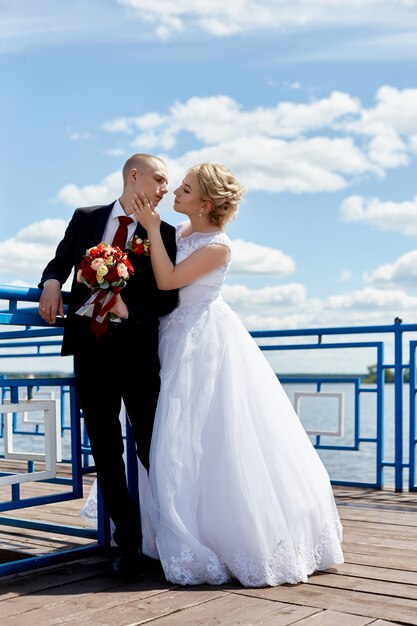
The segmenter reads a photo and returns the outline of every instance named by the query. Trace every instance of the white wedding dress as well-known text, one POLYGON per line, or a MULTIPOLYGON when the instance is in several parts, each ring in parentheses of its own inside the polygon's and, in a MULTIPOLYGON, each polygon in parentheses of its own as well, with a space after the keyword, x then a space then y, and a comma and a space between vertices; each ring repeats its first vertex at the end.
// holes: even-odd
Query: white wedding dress
MULTIPOLYGON (((219 294, 228 266, 224 266, 204 276, 180 290, 179 306, 160 322, 161 387, 152 440, 149 480, 145 470, 140 466, 139 479, 144 554, 160 559, 167 579, 180 585, 221 584, 235 578, 248 587, 304 582, 311 573, 344 562, 341 547, 342 530, 327 472, 303 428, 288 398, 267 360, 240 321, 219 294)), ((230 247, 230 240, 224 232, 180 236, 185 224, 180 224, 177 230, 177 264, 203 246, 216 243, 230 247)))
MULTIPOLYGON (((341 547, 341 527, 328 475, 266 358, 220 294, 227 266, 206 275, 180 290, 179 306, 161 321, 160 344, 161 370, 161 390, 156 415, 151 449, 150 490, 145 471, 140 471, 141 499, 145 553, 160 559, 167 579, 178 584, 222 584, 235 577, 247 587, 303 582, 313 571, 343 562, 341 547)), ((230 247, 230 240, 224 232, 180 236, 185 224, 180 224, 177 230, 177 264, 204 245, 217 243, 230 247)))

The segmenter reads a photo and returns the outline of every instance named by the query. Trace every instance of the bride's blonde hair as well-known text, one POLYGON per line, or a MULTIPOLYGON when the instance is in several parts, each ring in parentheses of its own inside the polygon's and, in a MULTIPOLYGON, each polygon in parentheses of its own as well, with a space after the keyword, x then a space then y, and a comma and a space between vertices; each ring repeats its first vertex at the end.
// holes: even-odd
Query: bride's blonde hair
POLYGON ((232 220, 236 216, 238 209, 240 200, 246 191, 246 189, 228 168, 220 164, 212 163, 202 163, 191 167, 188 171, 196 174, 201 198, 202 200, 211 202, 212 207, 207 216, 211 223, 221 228, 226 223, 232 220))

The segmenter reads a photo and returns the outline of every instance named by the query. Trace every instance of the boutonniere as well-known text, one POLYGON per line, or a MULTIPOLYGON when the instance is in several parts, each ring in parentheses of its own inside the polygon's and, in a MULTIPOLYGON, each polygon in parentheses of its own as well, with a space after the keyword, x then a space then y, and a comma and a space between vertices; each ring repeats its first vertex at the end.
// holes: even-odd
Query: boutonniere
POLYGON ((141 255, 150 256, 150 250, 151 244, 148 239, 142 240, 138 235, 134 235, 132 239, 128 244, 128 249, 132 252, 137 255, 141 255))

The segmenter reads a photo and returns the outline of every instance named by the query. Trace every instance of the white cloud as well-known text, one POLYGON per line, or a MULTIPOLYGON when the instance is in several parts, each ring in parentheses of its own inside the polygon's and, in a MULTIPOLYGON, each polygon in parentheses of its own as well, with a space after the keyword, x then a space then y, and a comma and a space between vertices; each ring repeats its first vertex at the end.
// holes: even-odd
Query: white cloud
POLYGON ((116 35, 112 33, 111 27, 115 33, 122 29, 122 24, 127 21, 123 13, 110 3, 104 3, 99 0, 80 1, 76 0, 67 0, 62 3, 55 0, 38 0, 33 3, 26 0, 2 0, 1 4, 0 37, 0 53, 16 51, 34 44, 56 43, 60 44, 70 42, 100 40, 114 40, 116 35))
POLYGON ((223 287, 222 293, 226 301, 233 307, 247 311, 256 308, 274 307, 278 305, 283 306, 298 306, 305 302, 306 298, 306 291, 303 285, 296 283, 291 283, 285 285, 273 286, 255 289, 251 289, 244 285, 238 284, 231 285, 227 284, 223 287))
POLYGON ((365 274, 364 278, 366 283, 375 284, 383 287, 402 286, 416 287, 417 283, 417 250, 413 250, 400 257, 392 263, 384 264, 373 271, 365 274))
POLYGON ((156 2, 152 0, 118 0, 119 4, 136 9, 139 17, 147 22, 163 40, 184 32, 197 33, 202 32, 215 37, 229 36, 238 33, 254 32, 267 30, 282 33, 305 31, 314 28, 328 29, 338 27, 366 26, 392 28, 401 26, 410 28, 416 22, 414 10, 416 5, 415 0, 354 0, 347 4, 330 0, 299 0, 295 3, 291 0, 245 0, 230 0, 226 3, 222 0, 212 0, 206 3, 197 3, 192 0, 181 0, 174 3, 167 0, 156 2))
POLYGON ((386 129, 386 131, 379 134, 372 138, 369 144, 368 153, 370 160, 385 169, 408 165, 410 159, 409 156, 407 146, 401 139, 399 135, 390 129, 386 129))
POLYGON ((292 258, 286 255, 280 250, 268 247, 238 239, 232 241, 233 246, 232 251, 232 261, 230 269, 230 274, 267 274, 280 276, 287 275, 295 271, 295 264, 292 258))
POLYGON ((344 221, 349 222, 362 222, 370 224, 383 231, 391 231, 400 232, 406 235, 413 235, 417 234, 417 195, 413 200, 401 202, 383 201, 377 198, 367 199, 361 196, 350 196, 343 201, 340 207, 340 213, 344 221))
POLYGON ((305 286, 296 282, 289 284, 255 289, 251 289, 243 285, 225 285, 222 292, 225 299, 249 330, 269 330, 314 328, 373 325, 393 323, 395 317, 400 316, 405 320, 414 321, 417 307, 417 297, 409 294, 398 286, 392 290, 370 286, 366 286, 361 289, 320 299, 308 297, 305 286))
POLYGON ((62 3, 55 0, 38 0, 32 3, 25 0, 1 0, 0 53, 10 53, 36 45, 64 45, 68 43, 140 43, 156 40, 190 40, 201 44, 201 39, 237 38, 246 35, 286 40, 299 33, 303 35, 313 32, 314 37, 305 37, 304 45, 296 45, 292 51, 280 52, 280 60, 304 60, 350 58, 392 58, 397 55, 414 58, 417 21, 415 0, 353 0, 346 4, 338 0, 239 0, 199 2, 192 0, 159 0, 114 0, 107 2, 100 0, 66 0, 62 3), (330 46, 326 35, 330 32, 332 37, 330 46), (335 32, 340 36, 333 38, 335 32))
POLYGON ((185 168, 202 161, 214 161, 226 163, 241 179, 250 191, 307 193, 340 191, 346 187, 350 178, 372 170, 372 167, 350 138, 334 138, 320 137, 309 139, 300 139, 289 142, 260 136, 251 138, 244 137, 220 143, 216 146, 209 146, 189 151, 176 161, 185 168))
POLYGON ((74 131, 71 127, 67 127, 66 131, 68 138, 72 141, 83 141, 91 139, 92 136, 91 133, 87 132, 74 131))
POLYGON ((231 97, 223 95, 200 97, 196 96, 189 98, 185 103, 177 102, 171 106, 167 115, 161 115, 157 113, 148 113, 142 116, 116 118, 103 123, 102 128, 109 132, 122 132, 130 134, 138 130, 152 133, 157 140, 169 133, 173 142, 176 135, 182 132, 189 132, 198 140, 209 145, 242 137, 297 137, 305 133, 324 128, 331 128, 336 122, 340 123, 343 118, 360 112, 360 102, 346 93, 335 91, 326 98, 319 100, 311 100, 307 103, 280 102, 274 107, 258 107, 249 111, 242 110, 240 103, 231 97))
POLYGON ((78 186, 73 183, 66 184, 58 193, 58 199, 72 207, 89 206, 109 203, 121 194, 123 186, 121 172, 117 171, 109 175, 102 179, 99 184, 93 185, 78 186))
POLYGON ((378 89, 375 97, 376 103, 375 107, 363 110, 359 121, 351 125, 356 130, 364 134, 373 135, 384 133, 387 128, 391 129, 399 135, 409 135, 417 133, 417 89, 411 88, 401 90, 395 87, 385 85, 378 89))
POLYGON ((297 90, 301 89, 301 83, 298 81, 291 82, 291 83, 287 81, 284 81, 284 86, 292 90, 297 90))
MULTIPOLYGON (((384 176, 387 169, 408 165, 417 152, 417 89, 400 90, 386 86, 377 90, 375 107, 364 108, 357 99, 348 94, 336 91, 321 99, 313 99, 304 103, 280 102, 275 106, 244 110, 238 101, 226 95, 189 98, 186 102, 176 102, 164 113, 150 111, 140 116, 115 118, 104 122, 102 127, 107 133, 128 135, 131 152, 144 150, 165 153, 165 158, 169 164, 171 181, 179 182, 186 168, 198 161, 215 161, 227 163, 245 183, 250 191, 309 193, 340 191, 366 175, 384 176), (178 147, 185 132, 195 145, 182 155, 178 147), (169 155, 174 146, 179 154, 175 159, 169 155)), ((119 193, 121 180, 118 173, 113 173, 97 184, 78 187, 75 183, 66 185, 59 193, 59 198, 72 206, 109 201, 119 193)), ((115 153, 121 155, 120 144, 115 153)))
POLYGON ((352 272, 348 270, 342 270, 340 273, 339 277, 339 281, 343 283, 349 282, 352 278, 352 272))
POLYGON ((207 159, 226 162, 244 177, 251 190, 287 191, 298 193, 341 190, 365 175, 373 174, 382 177, 389 169, 408 166, 417 153, 417 89, 399 89, 385 85, 376 92, 374 106, 364 108, 358 99, 349 94, 335 91, 326 97, 300 102, 282 101, 273 106, 244 110, 240 102, 226 95, 216 95, 190 98, 184 102, 175 102, 165 113, 147 112, 141 116, 118 118, 104 122, 103 129, 114 134, 118 132, 131 136, 130 143, 132 150, 165 151, 168 155, 173 147, 178 148, 185 132, 191 140, 192 149, 177 158, 178 163, 187 167, 194 162, 207 159))
POLYGON ((177 167, 185 169, 196 162, 207 161, 225 162, 243 179, 250 190, 303 192, 336 191, 344 188, 355 177, 370 172, 379 172, 380 168, 371 163, 362 150, 343 130, 341 136, 321 136, 316 134, 318 130, 328 131, 344 124, 347 118, 360 112, 360 103, 349 95, 334 91, 329 97, 301 104, 282 102, 274 107, 259 107, 245 112, 236 100, 227 96, 193 97, 183 103, 178 102, 171 106, 166 115, 148 113, 140 117, 122 118, 107 121, 102 125, 105 130, 132 135, 140 129, 139 133, 129 142, 133 150, 169 150, 176 145, 181 133, 186 133, 194 139, 195 147, 175 159, 177 167))
POLYGON ((15 237, 0 242, 0 272, 15 277, 23 277, 26 282, 31 281, 38 282, 42 271, 48 262, 54 255, 56 247, 63 235, 66 227, 66 221, 59 219, 46 219, 40 222, 34 223, 18 231, 15 237))
POLYGON ((362 109, 359 119, 348 122, 344 124, 346 131, 355 132, 365 137, 371 137, 368 148, 368 156, 376 164, 385 169, 409 164, 411 154, 415 153, 415 137, 417 133, 417 89, 411 88, 402 90, 386 85, 378 89, 375 97, 376 105, 367 109, 362 109))
POLYGON ((414 310, 417 306, 417 297, 410 295, 399 289, 390 291, 379 289, 372 287, 365 287, 356 291, 344 294, 331 296, 327 299, 326 304, 330 309, 338 311, 349 310, 361 311, 366 310, 390 309, 395 311, 404 309, 409 310, 414 310))

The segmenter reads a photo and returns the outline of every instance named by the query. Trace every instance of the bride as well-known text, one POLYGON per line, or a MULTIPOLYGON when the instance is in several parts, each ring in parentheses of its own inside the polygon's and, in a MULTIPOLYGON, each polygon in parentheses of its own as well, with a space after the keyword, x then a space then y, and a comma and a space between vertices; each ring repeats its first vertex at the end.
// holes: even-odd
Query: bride
POLYGON ((246 587, 304 582, 311 573, 344 562, 340 544, 342 531, 328 475, 286 395, 264 355, 219 293, 230 262, 231 243, 224 230, 225 223, 234 217, 244 190, 232 173, 222 165, 205 163, 191 167, 175 194, 174 209, 189 219, 177 227, 177 265, 173 265, 166 252, 160 234, 160 217, 144 194, 135 197, 132 208, 151 241, 151 263, 160 290, 180 288, 180 305, 160 322, 161 387, 151 446, 149 485, 145 471, 141 472, 141 512, 143 523, 143 552, 160 559, 167 579, 178 584, 222 584, 235 577, 246 587))

